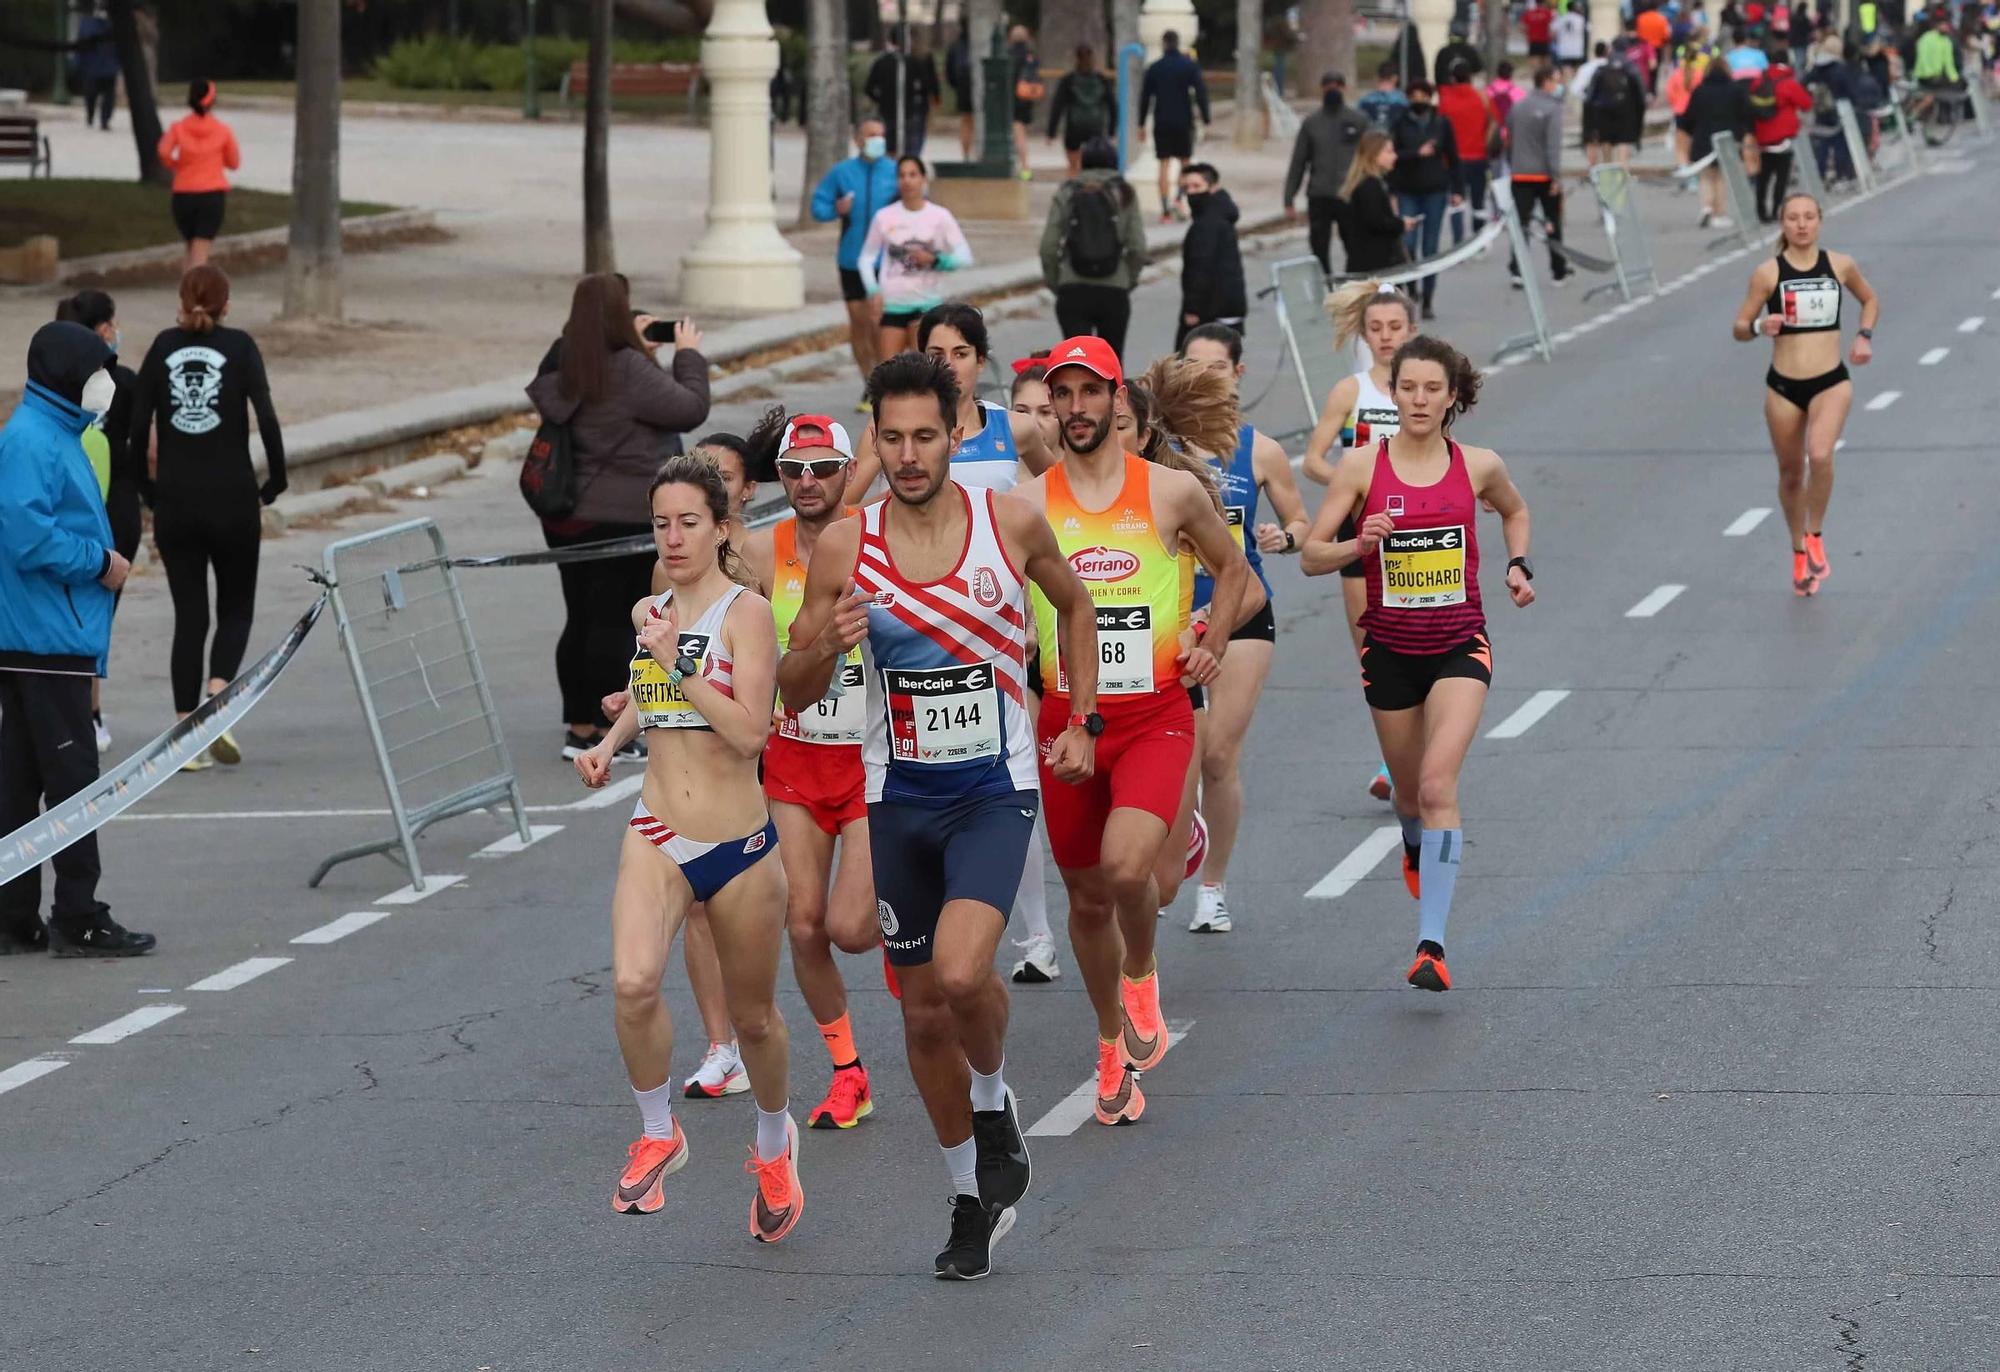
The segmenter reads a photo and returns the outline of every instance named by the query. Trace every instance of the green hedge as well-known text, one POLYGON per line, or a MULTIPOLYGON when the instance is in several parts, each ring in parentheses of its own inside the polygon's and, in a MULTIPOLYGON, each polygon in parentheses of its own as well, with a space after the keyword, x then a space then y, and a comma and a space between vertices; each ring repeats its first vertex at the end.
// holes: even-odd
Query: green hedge
MULTIPOLYGON (((372 74, 393 87, 416 90, 519 90, 525 82, 525 52, 521 46, 480 44, 474 41, 435 35, 398 43, 376 60, 372 74)), ((586 41, 538 37, 534 42, 537 65, 537 84, 542 90, 556 91, 572 64, 588 57, 586 41)), ((660 42, 619 42, 614 45, 614 61, 623 63, 698 62, 700 39, 685 38, 660 42)))

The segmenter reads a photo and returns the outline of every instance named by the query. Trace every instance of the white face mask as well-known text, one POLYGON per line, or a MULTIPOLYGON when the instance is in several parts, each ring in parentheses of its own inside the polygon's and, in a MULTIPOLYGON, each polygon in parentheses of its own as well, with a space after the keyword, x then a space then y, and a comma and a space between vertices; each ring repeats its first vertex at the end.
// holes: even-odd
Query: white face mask
POLYGON ((100 418, 108 411, 115 397, 116 387, 115 382, 108 371, 100 369, 91 376, 82 389, 80 407, 100 418))
POLYGON ((887 150, 886 137, 878 135, 864 139, 862 147, 862 158, 869 160, 878 160, 884 156, 887 150))

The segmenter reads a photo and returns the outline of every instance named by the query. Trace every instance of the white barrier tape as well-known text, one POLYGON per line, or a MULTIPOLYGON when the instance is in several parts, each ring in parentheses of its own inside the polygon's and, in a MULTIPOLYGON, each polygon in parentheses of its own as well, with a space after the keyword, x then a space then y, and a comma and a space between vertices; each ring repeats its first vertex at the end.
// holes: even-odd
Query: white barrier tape
POLYGON ((295 655, 327 604, 324 591, 272 650, 194 711, 134 754, 115 771, 75 795, 50 806, 43 814, 0 840, 0 885, 10 882, 89 835, 176 775, 183 763, 207 749, 217 736, 247 715, 266 694, 295 655))
MULTIPOLYGON (((560 548, 535 550, 517 553, 449 558, 441 561, 428 560, 399 567, 398 572, 408 572, 438 565, 466 568, 517 567, 540 565, 556 565, 652 552, 656 549, 653 534, 644 534, 560 548)), ((781 506, 748 519, 746 528, 757 529, 776 524, 789 509, 781 506)))
POLYGON ((1387 273, 1374 273, 1338 278, 1342 280, 1373 279, 1385 287, 1400 285, 1440 273, 1469 259, 1481 252, 1504 232, 1504 221, 1496 218, 1474 237, 1445 254, 1387 273))
POLYGON ((1701 159, 1684 167, 1676 168, 1674 174, 1677 178, 1688 179, 1697 176, 1702 170, 1716 162, 1717 154, 1712 151, 1701 159))

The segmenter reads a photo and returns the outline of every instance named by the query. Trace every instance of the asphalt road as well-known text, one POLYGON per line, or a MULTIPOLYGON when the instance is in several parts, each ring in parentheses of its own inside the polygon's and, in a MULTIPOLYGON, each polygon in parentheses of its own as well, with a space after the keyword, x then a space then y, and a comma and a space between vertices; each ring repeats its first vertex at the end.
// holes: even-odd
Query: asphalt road
MULTIPOLYGON (((132 963, 0 962, 0 1073, 30 1060, 65 1064, 0 1095, 0 1239, 14 1276, 0 1359, 10 1368, 500 1369, 871 1365, 1468 1369, 1996 1367, 2000 1061, 1988 1036, 2000 975, 1993 681, 2000 672, 1991 448, 2000 300, 1991 155, 1838 213, 1827 241, 1857 255, 1886 300, 1876 363, 1861 372, 1827 535, 1835 574, 1816 600, 1795 599, 1777 514, 1738 537, 1724 531, 1775 500, 1759 405, 1767 350, 1726 336, 1752 257, 1733 258, 1493 381, 1464 434, 1505 454, 1534 511, 1538 605, 1512 611, 1487 560, 1497 665, 1489 728, 1546 690, 1568 693, 1523 733, 1476 744, 1464 780, 1467 852, 1449 944, 1457 990, 1429 998, 1401 986, 1416 919, 1390 861, 1332 900, 1305 895, 1390 818, 1361 789, 1375 757, 1333 587, 1276 565, 1281 646, 1245 760, 1252 813, 1230 882, 1236 933, 1199 939, 1170 916, 1161 941, 1165 1010, 1186 1034, 1148 1083, 1144 1123, 1036 1139, 1036 1185, 988 1283, 946 1287, 927 1276, 947 1223, 939 1158, 901 1062, 898 1022, 872 957, 846 964, 878 1111, 853 1133, 804 1136, 805 1220, 781 1247, 762 1251, 746 1235, 748 1098, 683 1110, 695 1153, 656 1217, 615 1217, 604 1202, 636 1123, 609 1029, 607 906, 623 809, 562 809, 580 794, 555 758, 552 573, 467 572, 466 592, 537 823, 563 827, 518 855, 473 856, 502 830, 468 817, 426 839, 431 867, 465 878, 414 904, 382 904, 404 877, 377 859, 303 887, 317 857, 385 829, 382 799, 329 625, 243 730, 246 765, 181 778, 106 832, 106 895, 122 920, 161 934, 159 955, 132 963), (71 1042, 138 1009, 182 1011, 113 1045, 71 1042), (293 959, 228 991, 190 988, 253 956, 293 959), (360 910, 388 916, 327 945, 290 940, 360 910)), ((1062 982, 1017 994, 1008 1071, 1030 1119, 1053 1109, 1092 1069, 1091 1024, 1072 962, 1062 982)), ((121 752, 163 717, 164 595, 156 575, 127 597, 108 700, 121 752)), ((464 552, 533 545, 506 472, 447 487, 425 505, 464 552)), ((1521 325, 1492 260, 1440 288, 1441 331, 1482 351, 1521 325)), ((324 532, 267 544, 260 644, 311 599, 292 562, 315 560, 324 532)), ((825 1084, 804 1007, 788 994, 800 1111, 825 1084)), ((1656 244, 1670 281, 1710 258, 1686 222, 1656 244)), ((1297 387, 1281 379, 1255 418, 1274 432, 1300 423, 1297 387)), ((1173 304, 1162 285, 1144 292, 1135 337, 1159 337, 1173 304)), ((668 984, 689 1070, 697 1025, 677 968, 668 984)), ((1253 327, 1251 393, 1273 376, 1272 328, 1253 327)), ((785 398, 818 407, 853 389, 834 375, 785 398)), ((1566 329, 1590 317, 1573 292, 1558 299, 1566 329)), ((1006 349, 1045 331, 1007 323, 1006 349)))

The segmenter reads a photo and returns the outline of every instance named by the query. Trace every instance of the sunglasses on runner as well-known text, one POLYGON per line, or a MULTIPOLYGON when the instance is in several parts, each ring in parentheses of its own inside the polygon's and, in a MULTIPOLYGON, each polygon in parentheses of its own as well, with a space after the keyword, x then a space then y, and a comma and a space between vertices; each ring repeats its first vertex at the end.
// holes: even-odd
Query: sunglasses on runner
POLYGON ((839 473, 848 463, 848 458, 835 458, 812 460, 789 458, 778 458, 776 465, 780 474, 796 480, 809 473, 817 480, 828 480, 839 473))

